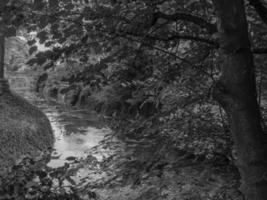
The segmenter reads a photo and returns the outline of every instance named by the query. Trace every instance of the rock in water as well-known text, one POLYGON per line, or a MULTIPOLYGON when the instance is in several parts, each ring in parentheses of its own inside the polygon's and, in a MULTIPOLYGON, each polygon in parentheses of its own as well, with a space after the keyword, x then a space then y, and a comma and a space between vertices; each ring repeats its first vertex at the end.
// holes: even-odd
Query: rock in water
POLYGON ((7 81, 0 79, 0 168, 8 166, 13 164, 18 159, 23 155, 37 156, 40 152, 49 148, 53 146, 54 139, 50 123, 46 116, 37 108, 24 99, 8 89, 7 81))

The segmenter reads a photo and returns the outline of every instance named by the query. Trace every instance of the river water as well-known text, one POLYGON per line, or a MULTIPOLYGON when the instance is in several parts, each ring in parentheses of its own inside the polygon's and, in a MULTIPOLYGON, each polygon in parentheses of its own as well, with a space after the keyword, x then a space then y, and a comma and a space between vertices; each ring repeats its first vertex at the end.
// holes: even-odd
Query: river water
MULTIPOLYGON (((34 93, 33 88, 33 77, 34 77, 32 73, 13 73, 8 75, 9 80, 11 89, 13 90, 21 96, 25 98, 34 105, 41 109, 46 115, 50 121, 53 131, 55 139, 54 148, 51 161, 48 164, 48 166, 53 167, 58 167, 63 166, 67 161, 68 163, 68 158, 74 157, 78 159, 86 157, 91 149, 99 144, 100 141, 104 139, 105 136, 112 132, 110 129, 104 126, 104 124, 101 120, 96 113, 88 112, 85 110, 79 110, 70 108, 60 105, 55 102, 43 99, 34 93)), ((100 160, 105 153, 101 152, 97 152, 94 156, 100 160)))
MULTIPOLYGON (((99 195, 99 199, 122 200, 116 197, 122 193, 120 192, 114 192, 112 188, 103 190, 103 185, 116 177, 114 170, 106 170, 101 167, 102 161, 116 154, 118 147, 118 141, 112 137, 112 131, 106 126, 102 119, 95 113, 84 110, 71 108, 61 105, 53 101, 45 99, 37 95, 33 90, 34 76, 32 73, 14 73, 6 75, 9 80, 11 89, 14 91, 44 112, 50 121, 53 131, 55 139, 54 148, 50 161, 47 165, 56 170, 68 163, 74 163, 70 165, 72 169, 75 169, 75 173, 70 176, 75 183, 75 187, 91 191, 91 187, 99 195), (108 139, 109 142, 108 147, 100 144, 104 139, 108 139), (116 194, 114 198, 112 197, 116 194)), ((64 181, 64 186, 74 185, 73 183, 64 181)), ((127 187, 125 191, 129 191, 127 187)), ((88 199, 86 195, 84 199, 88 199)), ((120 143, 119 148, 121 149, 120 143)))
MULTIPOLYGON (((99 142, 103 140, 105 136, 112 131, 104 126, 101 122, 95 113, 90 113, 83 110, 78 110, 72 109, 62 106, 50 101, 50 102, 39 97, 31 95, 30 97, 25 97, 31 102, 42 110, 46 115, 50 121, 53 131, 55 139, 54 150, 51 161, 48 164, 48 166, 53 167, 60 167, 66 163, 68 158, 72 157, 76 157, 77 159, 86 157, 91 149, 99 144, 99 142)), ((102 156, 100 151, 97 155, 93 155, 101 159, 102 156)))

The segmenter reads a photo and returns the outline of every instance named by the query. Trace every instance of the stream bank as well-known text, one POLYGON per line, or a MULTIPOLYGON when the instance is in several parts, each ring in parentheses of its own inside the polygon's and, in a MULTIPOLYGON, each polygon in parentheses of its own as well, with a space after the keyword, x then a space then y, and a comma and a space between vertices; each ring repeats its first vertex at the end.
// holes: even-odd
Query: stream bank
POLYGON ((68 157, 75 157, 78 159, 86 157, 86 152, 90 150, 93 147, 98 145, 100 141, 104 139, 105 136, 111 133, 111 131, 105 124, 101 118, 94 112, 90 112, 83 109, 74 109, 60 104, 52 100, 44 99, 40 96, 34 92, 35 73, 29 72, 25 72, 13 72, 8 75, 11 87, 15 92, 26 99, 41 110, 48 118, 51 124, 53 131, 55 140, 53 148, 54 148, 52 159, 49 165, 53 167, 58 167, 64 165, 68 157))
POLYGON ((52 148, 54 142, 52 130, 48 119, 45 114, 38 109, 27 101, 9 89, 9 85, 6 79, 0 79, 0 110, 1 108, 0 117, 0 144, 0 165, 1 171, 7 167, 14 164, 20 157, 24 155, 37 156, 43 149, 52 148))

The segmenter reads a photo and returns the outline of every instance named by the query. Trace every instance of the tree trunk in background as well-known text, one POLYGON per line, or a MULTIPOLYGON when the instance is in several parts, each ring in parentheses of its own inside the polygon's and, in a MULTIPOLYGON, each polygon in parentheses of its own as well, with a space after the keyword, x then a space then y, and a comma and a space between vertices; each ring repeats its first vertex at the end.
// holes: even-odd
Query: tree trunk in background
POLYGON ((262 127, 260 110, 257 101, 254 66, 253 57, 250 48, 250 43, 248 35, 248 30, 243 0, 213 0, 218 16, 218 26, 222 61, 221 65, 222 69, 222 73, 220 79, 215 86, 213 93, 215 99, 222 105, 226 112, 228 117, 234 142, 234 146, 237 157, 237 166, 240 172, 241 178, 241 190, 244 195, 246 200, 267 200, 267 136, 264 132, 262 127))

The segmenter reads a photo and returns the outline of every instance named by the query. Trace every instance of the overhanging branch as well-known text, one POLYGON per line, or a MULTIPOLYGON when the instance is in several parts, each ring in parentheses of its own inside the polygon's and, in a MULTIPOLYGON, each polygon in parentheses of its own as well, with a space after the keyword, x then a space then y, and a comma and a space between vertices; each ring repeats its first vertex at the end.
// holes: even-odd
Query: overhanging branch
POLYGON ((199 42, 205 43, 213 46, 218 47, 218 43, 215 41, 211 39, 199 36, 187 35, 183 35, 175 34, 175 35, 165 38, 153 36, 147 36, 147 38, 156 40, 160 41, 164 41, 166 42, 170 41, 183 40, 189 40, 199 42))
MULTIPOLYGON (((168 37, 163 37, 151 35, 147 35, 143 38, 145 38, 157 41, 167 42, 181 40, 190 40, 192 41, 205 43, 209 45, 210 45, 210 47, 215 49, 219 49, 220 47, 219 43, 215 40, 205 37, 189 35, 185 35, 181 34, 173 33, 174 34, 168 37)), ((144 35, 128 31, 127 32, 119 31, 120 32, 119 36, 121 37, 129 35, 130 36, 138 37, 142 37, 144 35)), ((254 48, 250 51, 254 54, 267 54, 267 48, 254 48)))
POLYGON ((120 34, 130 35, 133 36, 138 37, 142 37, 148 39, 159 41, 167 42, 181 40, 188 40, 205 43, 213 46, 218 47, 218 43, 214 40, 206 37, 191 35, 174 33, 170 33, 168 37, 164 37, 155 35, 151 34, 153 35, 146 34, 148 35, 143 35, 142 33, 138 33, 131 31, 125 31, 119 30, 120 34))
POLYGON ((186 13, 175 13, 170 15, 160 12, 158 12, 154 14, 154 22, 155 24, 158 19, 164 19, 170 21, 176 21, 181 20, 193 23, 203 28, 207 29, 209 33, 213 33, 217 32, 217 28, 215 24, 210 23, 204 19, 200 17, 186 13))

